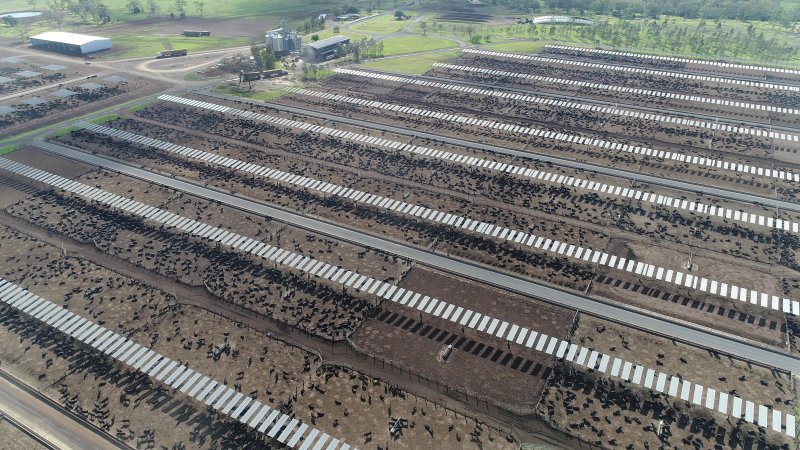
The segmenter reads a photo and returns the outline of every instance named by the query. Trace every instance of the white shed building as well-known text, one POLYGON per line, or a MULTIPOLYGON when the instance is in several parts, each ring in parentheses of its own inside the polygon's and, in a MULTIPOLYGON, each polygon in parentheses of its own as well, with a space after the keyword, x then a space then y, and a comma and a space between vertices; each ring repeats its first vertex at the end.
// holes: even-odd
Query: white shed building
POLYGON ((102 37, 64 32, 45 32, 31 37, 31 43, 33 48, 73 55, 82 55, 103 50, 110 49, 112 45, 111 39, 102 37))

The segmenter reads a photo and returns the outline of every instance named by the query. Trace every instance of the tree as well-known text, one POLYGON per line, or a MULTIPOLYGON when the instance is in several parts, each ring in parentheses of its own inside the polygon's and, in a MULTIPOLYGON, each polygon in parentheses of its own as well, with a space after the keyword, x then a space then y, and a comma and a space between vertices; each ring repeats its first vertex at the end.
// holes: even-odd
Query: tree
POLYGON ((333 28, 333 32, 334 34, 338 34, 340 31, 340 27, 338 26, 334 26, 333 28))
POLYGON ((25 42, 29 40, 29 33, 31 29, 32 25, 31 21, 24 20, 19 22, 18 30, 21 42, 25 42))
POLYGON ((247 54, 239 53, 234 55, 222 58, 219 62, 218 67, 222 70, 229 73, 238 74, 244 71, 251 71, 253 67, 253 62, 247 54))
POLYGON ((7 28, 12 28, 16 27, 19 23, 18 19, 14 17, 10 16, 3 16, 2 20, 4 24, 7 28))
POLYGON ((262 59, 263 61, 263 65, 262 70, 270 70, 275 69, 276 64, 277 60, 272 46, 268 45, 266 48, 262 49, 264 55, 262 59))
POLYGON ((85 8, 87 9, 92 18, 94 22, 100 24, 104 24, 110 22, 111 20, 110 12, 107 6, 99 0, 85 0, 86 2, 85 8))
POLYGON ((420 28, 423 34, 423 36, 426 36, 427 28, 427 22, 423 22, 425 21, 421 22, 420 23, 420 28))
POLYGON ((404 12, 400 10, 398 10, 394 13, 396 20, 403 20, 405 16, 404 12))
POLYGON ((318 67, 313 64, 304 64, 302 68, 303 76, 303 81, 316 81, 318 74, 318 67))
POLYGON ((204 1, 199 0, 195 0, 194 4, 196 10, 200 16, 201 17, 203 17, 204 5, 204 1))
POLYGON ((481 43, 481 36, 479 35, 473 35, 469 37, 469 42, 472 44, 477 45, 481 43))
POLYGON ((148 17, 152 17, 153 15, 157 14, 160 8, 157 2, 157 0, 147 0, 147 7, 148 17))
POLYGON ((82 22, 87 23, 89 22, 89 18, 91 17, 95 23, 104 24, 110 22, 111 18, 109 10, 100 0, 73 0, 69 1, 63 2, 58 6, 62 8, 66 2, 67 6, 64 10, 65 13, 67 8, 73 13, 79 16, 82 22))
POLYGON ((110 22, 111 20, 110 12, 108 8, 105 4, 98 2, 95 7, 93 13, 93 17, 95 21, 101 24, 105 24, 110 22))
POLYGON ((92 0, 78 0, 70 2, 69 6, 69 10, 74 14, 78 15, 83 23, 88 23, 89 17, 93 15, 96 6, 92 0))
POLYGON ((67 14, 67 10, 69 6, 68 2, 64 0, 49 0, 47 4, 48 9, 45 13, 47 20, 54 22, 58 27, 60 31, 61 29, 67 14))
POLYGON ((314 31, 321 30, 325 28, 325 19, 321 17, 321 15, 316 16, 318 17, 312 17, 311 22, 311 30, 314 31))
POLYGON ((320 37, 319 38, 319 34, 313 34, 311 37, 312 42, 314 42, 319 41, 320 37))
POLYGON ((257 69, 261 71, 274 69, 276 64, 276 58, 272 46, 263 47, 255 43, 251 45, 251 53, 257 69))
POLYGON ((251 42, 251 48, 250 46, 251 54, 252 58, 255 64, 256 68, 260 68, 263 64, 262 57, 264 56, 261 52, 262 47, 260 47, 260 44, 256 42, 251 42))
POLYGON ((38 1, 39 0, 27 0, 27 2, 31 7, 32 9, 36 9, 36 5, 38 1))
POLYGON ((129 0, 127 4, 126 5, 126 9, 132 14, 139 14, 143 12, 144 10, 141 0, 129 0))
POLYGON ((532 22, 528 24, 528 33, 529 39, 532 39, 533 34, 535 34, 537 30, 537 27, 535 23, 532 22))
POLYGON ((186 10, 187 0, 175 0, 174 4, 173 6, 175 11, 178 13, 179 17, 184 18, 186 15, 186 10))

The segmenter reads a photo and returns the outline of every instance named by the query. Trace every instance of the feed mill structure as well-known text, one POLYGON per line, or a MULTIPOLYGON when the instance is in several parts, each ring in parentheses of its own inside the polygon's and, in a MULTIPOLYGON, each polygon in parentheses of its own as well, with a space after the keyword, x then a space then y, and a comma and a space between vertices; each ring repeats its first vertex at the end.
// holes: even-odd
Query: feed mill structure
POLYGON ((265 41, 266 45, 271 46, 276 55, 281 56, 285 56, 292 52, 301 50, 302 46, 302 39, 298 34, 296 30, 291 30, 284 24, 279 28, 268 31, 265 35, 265 41))

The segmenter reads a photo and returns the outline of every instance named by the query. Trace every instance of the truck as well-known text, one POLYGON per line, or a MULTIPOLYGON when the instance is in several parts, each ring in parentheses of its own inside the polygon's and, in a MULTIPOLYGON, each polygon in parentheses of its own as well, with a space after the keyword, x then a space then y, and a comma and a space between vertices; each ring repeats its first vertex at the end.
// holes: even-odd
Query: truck
POLYGON ((187 49, 181 49, 177 50, 167 50, 160 52, 157 53, 155 57, 157 59, 172 57, 185 56, 187 55, 187 49))
POLYGON ((183 32, 183 36, 190 37, 198 37, 211 36, 211 32, 209 31, 184 30, 183 32))
POLYGON ((239 81, 240 83, 247 82, 255 81, 263 78, 264 79, 283 76, 288 75, 288 71, 280 69, 272 69, 274 70, 262 71, 263 72, 255 71, 249 72, 241 71, 239 81))
POLYGON ((240 78, 239 83, 245 82, 249 82, 258 80, 262 77, 261 76, 260 72, 246 72, 242 71, 241 73, 240 71, 240 78))
POLYGON ((272 69, 274 70, 270 70, 261 72, 261 76, 264 78, 269 78, 283 76, 288 75, 288 71, 280 69, 272 69))

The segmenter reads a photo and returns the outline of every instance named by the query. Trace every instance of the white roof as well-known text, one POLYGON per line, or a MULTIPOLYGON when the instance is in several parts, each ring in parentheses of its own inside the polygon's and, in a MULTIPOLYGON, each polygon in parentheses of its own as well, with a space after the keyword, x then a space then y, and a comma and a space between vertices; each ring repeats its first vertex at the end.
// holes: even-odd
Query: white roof
POLYGON ((67 44, 78 45, 82 45, 99 40, 109 40, 109 38, 87 35, 58 31, 56 32, 45 32, 32 37, 30 39, 35 39, 58 42, 67 44))

